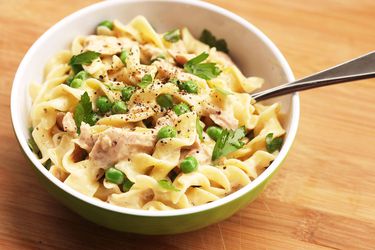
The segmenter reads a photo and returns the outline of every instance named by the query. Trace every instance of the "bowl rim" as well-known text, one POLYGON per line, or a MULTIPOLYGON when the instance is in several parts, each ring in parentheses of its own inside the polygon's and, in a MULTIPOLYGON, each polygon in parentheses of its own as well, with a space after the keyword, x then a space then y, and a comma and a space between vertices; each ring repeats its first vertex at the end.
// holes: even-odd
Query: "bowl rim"
POLYGON ((241 25, 255 34, 271 51, 277 59, 286 75, 287 79, 292 82, 295 79, 291 69, 285 58, 276 46, 263 32, 243 18, 235 14, 230 11, 213 4, 201 1, 177 0, 120 0, 116 1, 105 1, 93 4, 79 10, 65 17, 51 27, 37 39, 29 49, 22 60, 16 72, 11 91, 11 118, 14 131, 21 147, 26 155, 33 164, 46 178, 68 194, 76 198, 93 206, 114 212, 136 216, 155 217, 165 217, 185 215, 207 211, 221 206, 231 202, 241 197, 258 186, 270 177, 286 157, 291 147, 296 135, 299 121, 300 111, 300 102, 298 93, 292 93, 291 116, 290 127, 283 146, 279 154, 276 158, 264 172, 254 180, 242 188, 237 191, 215 201, 202 205, 182 209, 158 211, 153 211, 121 207, 98 200, 80 193, 62 182, 53 176, 38 160, 29 148, 27 144, 27 139, 23 134, 22 130, 22 125, 18 118, 17 111, 18 104, 17 99, 19 98, 17 90, 22 87, 20 80, 22 74, 42 42, 51 36, 67 22, 72 19, 78 18, 80 15, 101 9, 103 7, 133 3, 145 3, 150 2, 155 3, 177 3, 189 5, 205 9, 227 17, 241 25))

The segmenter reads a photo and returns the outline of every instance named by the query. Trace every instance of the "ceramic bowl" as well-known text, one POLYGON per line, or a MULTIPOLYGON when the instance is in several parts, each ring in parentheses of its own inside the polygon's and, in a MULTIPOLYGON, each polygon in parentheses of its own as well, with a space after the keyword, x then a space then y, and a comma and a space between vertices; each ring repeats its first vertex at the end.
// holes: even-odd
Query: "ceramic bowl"
POLYGON ((259 76, 266 79, 266 88, 295 79, 286 60, 276 46, 258 29, 242 18, 224 9, 211 4, 199 1, 178 0, 174 1, 156 0, 134 0, 122 1, 104 1, 82 9, 63 19, 48 30, 32 45, 23 59, 16 73, 11 94, 11 112, 14 131, 21 147, 40 181, 52 195, 69 208, 89 220, 112 229, 129 232, 144 234, 175 234, 195 230, 226 219, 255 199, 280 166, 287 155, 296 134, 299 117, 299 98, 297 94, 289 95, 276 100, 282 103, 283 124, 287 131, 284 144, 278 156, 273 162, 259 177, 243 188, 219 200, 200 206, 185 209, 169 211, 144 211, 119 207, 84 196, 58 180, 39 163, 37 157, 32 153, 27 144, 28 135, 29 115, 31 101, 28 92, 28 85, 33 81, 42 82, 43 68, 47 60, 60 50, 68 48, 74 37, 93 33, 96 26, 100 21, 118 19, 124 23, 128 22, 137 15, 144 15, 160 33, 173 28, 187 26, 197 38, 204 27, 220 38, 225 38, 229 46, 231 56, 246 76, 259 76))

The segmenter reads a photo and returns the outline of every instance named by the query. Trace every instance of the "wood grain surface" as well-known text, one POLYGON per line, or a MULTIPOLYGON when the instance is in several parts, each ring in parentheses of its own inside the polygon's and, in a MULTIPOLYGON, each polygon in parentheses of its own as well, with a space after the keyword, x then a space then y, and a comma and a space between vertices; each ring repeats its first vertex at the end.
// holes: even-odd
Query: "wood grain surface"
MULTIPOLYGON (((31 168, 22 156, 11 127, 9 102, 12 83, 15 72, 24 54, 34 41, 51 26, 65 16, 96 1, 53 0, 0 0, 0 168, 0 249, 208 249, 375 249, 375 80, 369 80, 317 89, 301 93, 301 116, 298 134, 294 145, 284 165, 260 198, 227 220, 198 231, 174 236, 142 236, 111 231, 84 220, 54 200, 38 183, 31 168)), ((261 29, 272 39, 285 55, 297 77, 304 76, 375 49, 375 0, 316 0, 312 1, 276 0, 237 0, 233 1, 211 0, 209 1, 230 10, 251 22, 261 29)))

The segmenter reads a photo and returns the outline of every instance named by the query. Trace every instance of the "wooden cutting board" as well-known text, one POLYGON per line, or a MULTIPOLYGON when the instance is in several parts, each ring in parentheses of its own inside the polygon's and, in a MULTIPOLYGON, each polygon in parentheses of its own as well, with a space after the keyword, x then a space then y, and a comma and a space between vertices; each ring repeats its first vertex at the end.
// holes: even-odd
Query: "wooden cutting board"
MULTIPOLYGON (((333 86, 301 93, 301 115, 299 131, 295 143, 285 164, 259 199, 229 219, 199 231, 173 236, 141 236, 116 232, 100 227, 81 218, 58 203, 40 186, 27 162, 22 156, 11 128, 9 104, 10 91, 15 72, 23 56, 32 43, 51 26, 65 16, 96 1, 53 0, 24 0, 12 1, 0 0, 0 9, 0 166, 2 171, 0 177, 0 249, 149 249, 375 249, 375 81, 371 80, 333 86)), ((239 0, 233 1, 211 0, 211 2, 228 9, 245 18, 261 29, 272 39, 285 55, 297 77, 304 76, 375 49, 375 0, 317 0, 313 1, 275 0, 239 0)))

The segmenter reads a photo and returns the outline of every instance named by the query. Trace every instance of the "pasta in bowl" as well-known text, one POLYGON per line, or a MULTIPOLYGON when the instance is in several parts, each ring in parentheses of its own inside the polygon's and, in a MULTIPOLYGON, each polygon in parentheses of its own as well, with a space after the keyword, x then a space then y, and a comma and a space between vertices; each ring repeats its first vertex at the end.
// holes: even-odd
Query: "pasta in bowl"
POLYGON ((38 177, 51 193, 64 204, 84 217, 104 226, 123 231, 150 234, 165 234, 185 232, 206 226, 228 217, 254 199, 280 165, 292 143, 298 122, 298 95, 288 96, 266 104, 253 103, 249 94, 264 84, 283 82, 293 78, 289 67, 277 48, 258 30, 234 14, 204 2, 172 1, 107 1, 86 8, 64 19, 49 30, 28 51, 17 72, 13 85, 11 102, 13 126, 21 147, 32 164, 38 177), (219 30, 211 24, 223 21, 225 25, 219 30), (166 8, 172 11, 170 15, 159 18, 166 8), (101 21, 125 16, 125 20, 101 21), (249 51, 252 56, 243 58, 243 51, 249 51), (148 19, 138 16, 134 13, 143 13, 148 19), (188 19, 193 13, 197 18, 188 19))
POLYGON ((245 77, 226 53, 228 49, 225 40, 218 40, 206 29, 200 37, 206 44, 194 38, 187 28, 177 28, 162 34, 157 34, 145 17, 138 16, 124 26, 119 20, 101 22, 97 28, 97 34, 77 37, 72 43, 71 50, 61 51, 46 66, 44 84, 32 84, 33 104, 31 112, 32 130, 31 149, 40 155, 40 160, 56 178, 85 195, 119 206, 138 209, 157 210, 177 209, 200 205, 217 200, 250 183, 273 161, 281 146, 284 131, 278 119, 279 103, 268 106, 260 104, 251 104, 250 92, 261 87, 263 80, 257 77, 245 77))

